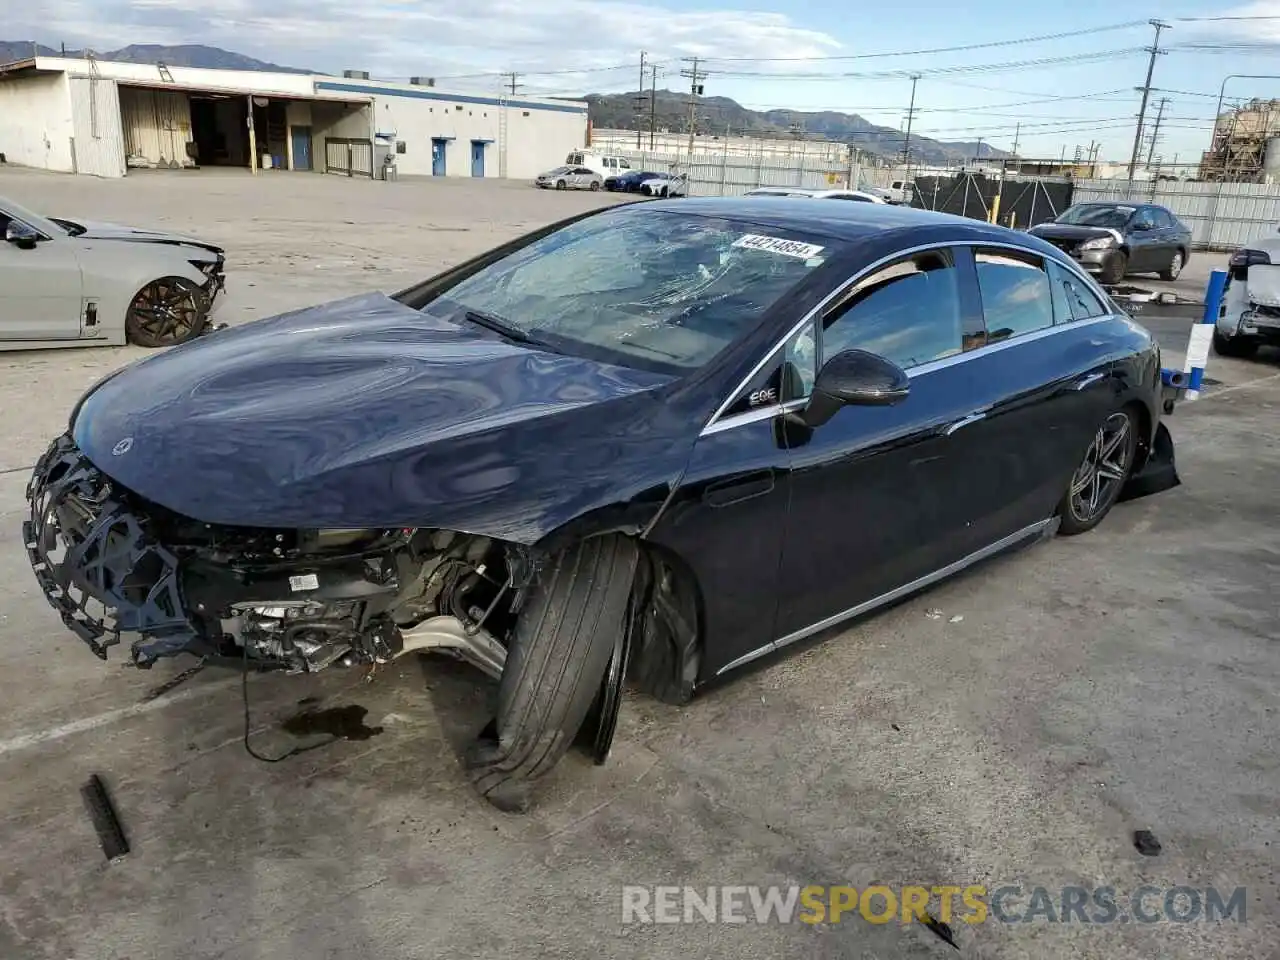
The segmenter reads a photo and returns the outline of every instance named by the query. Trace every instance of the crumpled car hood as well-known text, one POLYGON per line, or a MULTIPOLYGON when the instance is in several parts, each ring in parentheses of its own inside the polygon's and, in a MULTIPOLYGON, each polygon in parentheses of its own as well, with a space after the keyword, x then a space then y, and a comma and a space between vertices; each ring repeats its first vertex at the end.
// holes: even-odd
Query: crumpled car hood
POLYGON ((136 228, 112 223, 75 218, 59 217, 53 221, 71 223, 84 228, 86 232, 78 235, 75 239, 88 240, 119 240, 136 242, 180 244, 197 247, 216 253, 223 252, 222 248, 207 241, 169 232, 136 228))
POLYGON ((579 513, 672 481, 697 433, 664 406, 654 394, 673 378, 511 344, 484 330, 425 315, 381 294, 367 294, 220 331, 136 363, 103 382, 82 401, 72 428, 79 449, 114 480, 153 502, 203 522, 264 527, 359 527, 438 526, 529 543, 579 513))
POLYGON ((1028 231, 1031 235, 1046 239, 1053 239, 1078 241, 1109 236, 1116 238, 1122 238, 1122 231, 1108 228, 1046 222, 1032 227, 1028 231))

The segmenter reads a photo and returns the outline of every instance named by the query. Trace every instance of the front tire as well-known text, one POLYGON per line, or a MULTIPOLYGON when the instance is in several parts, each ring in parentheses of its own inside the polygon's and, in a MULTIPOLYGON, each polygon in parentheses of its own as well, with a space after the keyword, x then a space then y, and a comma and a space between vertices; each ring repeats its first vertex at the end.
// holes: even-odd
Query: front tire
POLYGON ((558 180, 555 185, 555 189, 559 190, 563 190, 567 189, 566 181, 562 180, 558 180))
POLYGON ((1128 255, 1122 251, 1116 251, 1107 262, 1099 276, 1100 281, 1105 284, 1113 284, 1121 282, 1128 273, 1128 255))
POLYGON ((635 541, 615 534, 588 539, 557 554, 541 569, 515 624, 499 688, 498 711, 466 758, 470 776, 479 793, 501 810, 521 813, 528 808, 533 786, 555 766, 574 740, 596 698, 620 632, 625 629, 631 591, 640 556, 635 541))
POLYGON ((1177 279, 1181 272, 1185 263, 1185 256, 1181 250, 1175 250, 1171 256, 1169 265, 1159 273, 1161 279, 1167 281, 1173 281, 1177 279))
POLYGON ((1212 338, 1213 351, 1222 357, 1237 358, 1251 358, 1257 351, 1260 344, 1256 341, 1237 337, 1231 338, 1223 337, 1215 326, 1212 338))
POLYGON ((1137 449, 1137 422, 1133 412, 1126 407, 1109 415, 1097 429, 1081 463, 1073 474, 1057 511, 1061 520, 1059 534, 1070 536, 1087 532, 1101 523, 1116 501, 1133 468, 1137 449))
POLYGON ((178 345, 199 336, 206 328, 210 305, 206 294, 196 283, 181 277, 166 277, 149 283, 136 293, 126 313, 125 329, 128 342, 142 347, 155 348, 178 345))

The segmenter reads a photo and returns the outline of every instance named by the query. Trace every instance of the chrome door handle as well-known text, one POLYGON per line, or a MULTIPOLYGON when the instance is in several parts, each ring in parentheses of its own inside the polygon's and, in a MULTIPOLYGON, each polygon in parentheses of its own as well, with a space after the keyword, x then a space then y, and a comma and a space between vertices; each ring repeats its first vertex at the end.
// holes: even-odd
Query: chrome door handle
POLYGON ((1106 378, 1106 373, 1093 373, 1077 381, 1074 386, 1074 390, 1081 391, 1106 378))
POLYGON ((967 426, 982 420, 986 417, 986 412, 978 412, 969 415, 948 425, 943 432, 943 436, 951 436, 959 430, 967 426))

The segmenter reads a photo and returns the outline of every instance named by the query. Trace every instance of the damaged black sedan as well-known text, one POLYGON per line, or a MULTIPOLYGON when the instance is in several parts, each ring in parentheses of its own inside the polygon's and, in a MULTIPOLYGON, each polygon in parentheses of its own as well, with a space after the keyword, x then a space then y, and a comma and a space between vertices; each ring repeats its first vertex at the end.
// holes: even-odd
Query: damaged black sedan
POLYGON ((184 654, 236 668, 302 672, 387 661, 419 649, 459 656, 499 682, 497 717, 478 735, 468 766, 480 793, 504 809, 519 809, 580 732, 606 757, 624 684, 676 704, 735 668, 932 584, 998 552, 1055 533, 1087 532, 1122 498, 1177 483, 1162 408, 1159 348, 1069 257, 1039 239, 980 223, 894 207, 768 199, 695 199, 613 207, 553 224, 390 297, 368 294, 227 329, 126 367, 88 391, 33 473, 24 537, 37 580, 64 622, 101 658, 127 633, 135 665, 184 654))

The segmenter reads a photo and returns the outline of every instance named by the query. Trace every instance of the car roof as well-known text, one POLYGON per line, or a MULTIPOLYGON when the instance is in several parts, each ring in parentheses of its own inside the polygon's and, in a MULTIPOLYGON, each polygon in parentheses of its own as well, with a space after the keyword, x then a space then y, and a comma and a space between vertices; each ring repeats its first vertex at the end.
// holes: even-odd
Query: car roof
POLYGON ((956 239, 988 239, 1001 243, 1016 243, 1053 253, 1053 246, 1025 233, 967 218, 908 207, 871 203, 811 204, 803 202, 804 198, 744 197, 692 197, 669 200, 650 201, 644 205, 655 210, 679 212, 700 216, 732 218, 799 232, 809 232, 849 241, 854 241, 890 231, 951 227, 949 233, 956 239))

